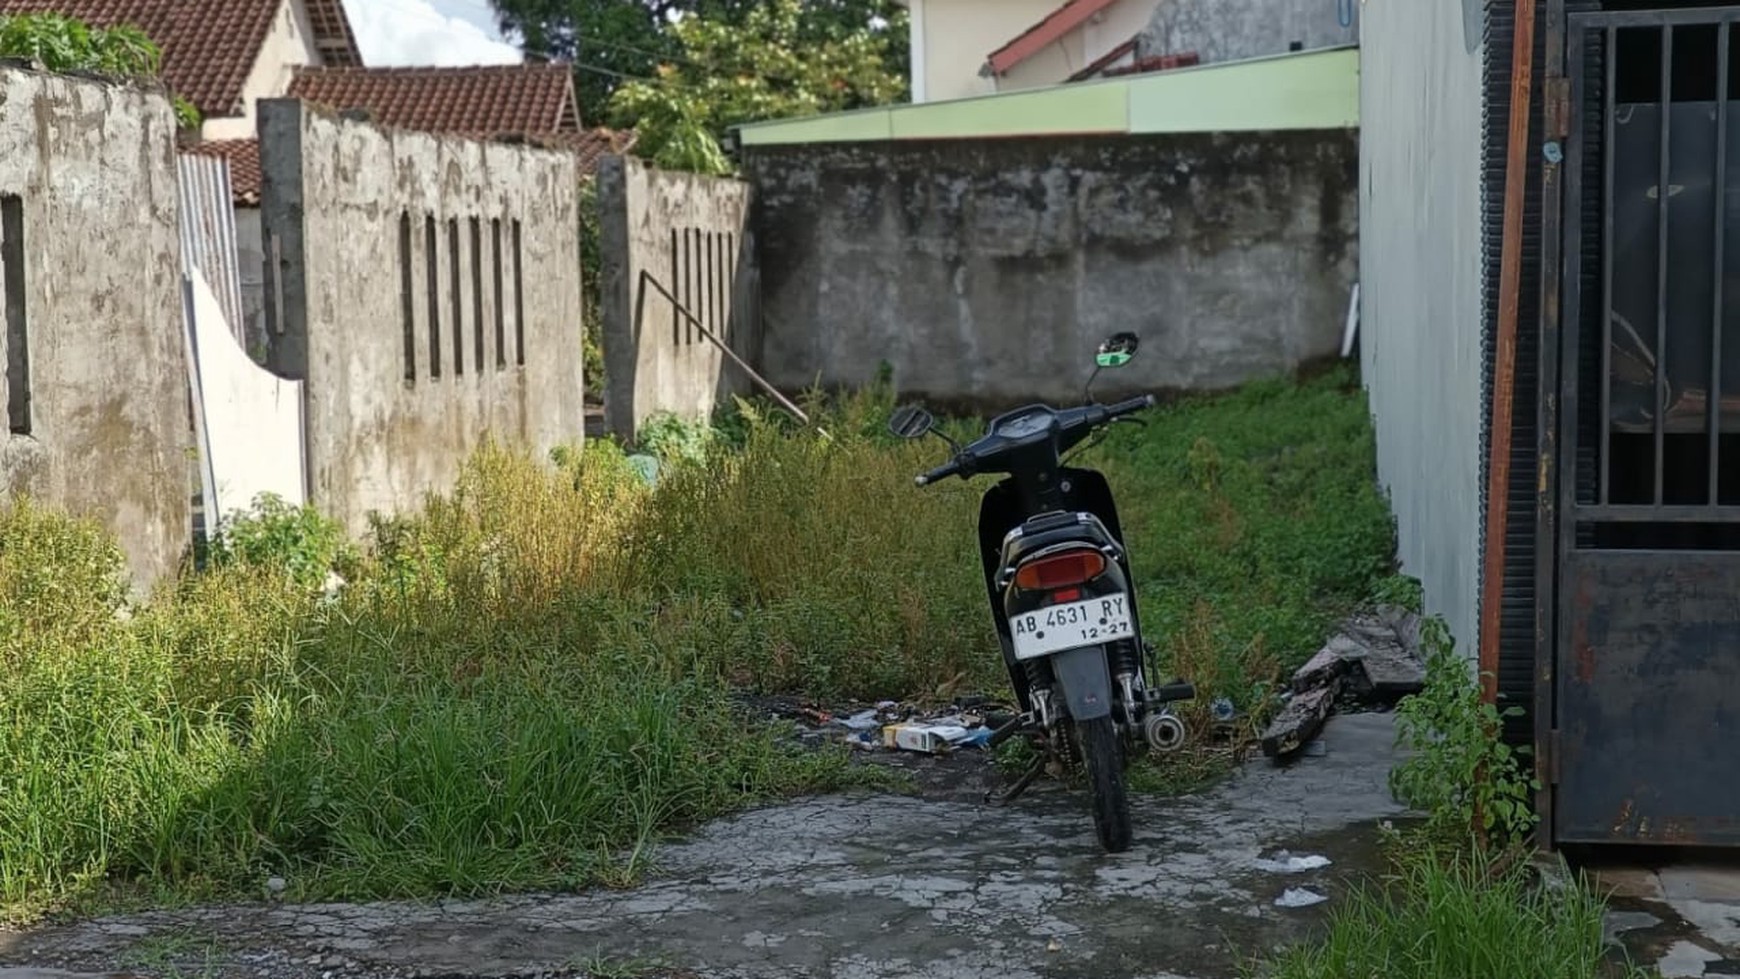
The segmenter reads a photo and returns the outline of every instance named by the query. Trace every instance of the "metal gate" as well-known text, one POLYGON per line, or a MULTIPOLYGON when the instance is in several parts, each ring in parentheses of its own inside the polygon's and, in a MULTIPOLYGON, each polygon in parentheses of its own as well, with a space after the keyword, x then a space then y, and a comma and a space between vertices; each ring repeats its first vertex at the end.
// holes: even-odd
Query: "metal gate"
POLYGON ((1557 573, 1549 760, 1552 830, 1557 843, 1740 844, 1740 784, 1729 754, 1740 727, 1740 329, 1740 182, 1738 7, 1573 14, 1567 21, 1565 65, 1570 84, 1564 160, 1562 317, 1559 333, 1557 443, 1564 448, 1556 495, 1557 573))

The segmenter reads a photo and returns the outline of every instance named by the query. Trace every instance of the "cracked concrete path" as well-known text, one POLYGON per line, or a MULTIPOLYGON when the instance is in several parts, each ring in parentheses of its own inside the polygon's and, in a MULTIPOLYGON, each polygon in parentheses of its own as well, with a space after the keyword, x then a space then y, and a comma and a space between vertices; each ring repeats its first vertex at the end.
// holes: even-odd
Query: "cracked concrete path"
MULTIPOLYGON (((901 977, 905 979, 1071 979, 1218 979, 1235 975, 1240 959, 1304 937, 1360 872, 1376 869, 1377 822, 1402 813, 1385 786, 1394 755, 1392 715, 1336 716, 1325 733, 1327 753, 1280 769, 1261 759, 1207 794, 1181 799, 1135 798, 1136 843, 1129 853, 1105 856, 1094 841, 1084 794, 1046 786, 1003 810, 963 799, 855 795, 800 800, 722 819, 659 851, 652 881, 630 890, 464 902, 225 907, 116 917, 22 934, 0 934, 0 966, 101 970, 130 966, 157 975, 190 956, 198 969, 180 966, 183 976, 512 976, 585 973, 587 963, 638 963, 701 979, 901 977), (1278 873, 1263 860, 1279 849, 1327 856, 1333 865, 1296 874, 1278 873), (1330 896, 1330 902, 1305 909, 1279 909, 1275 898, 1299 886, 1330 896)), ((51 974, 0 969, 0 979, 34 979, 51 974)))

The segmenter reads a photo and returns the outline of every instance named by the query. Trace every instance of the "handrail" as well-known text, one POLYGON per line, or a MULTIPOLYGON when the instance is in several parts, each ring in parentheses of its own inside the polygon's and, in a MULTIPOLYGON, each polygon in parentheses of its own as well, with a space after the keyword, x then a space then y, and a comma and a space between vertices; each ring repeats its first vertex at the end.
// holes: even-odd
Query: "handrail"
POLYGON ((646 269, 640 271, 640 285, 641 294, 636 303, 637 314, 636 331, 640 330, 640 313, 644 311, 644 290, 649 284, 670 302, 676 310, 708 340, 716 346, 777 402, 806 425, 813 424, 806 413, 782 394, 769 382, 754 370, 723 341, 711 331, 671 292, 646 269))

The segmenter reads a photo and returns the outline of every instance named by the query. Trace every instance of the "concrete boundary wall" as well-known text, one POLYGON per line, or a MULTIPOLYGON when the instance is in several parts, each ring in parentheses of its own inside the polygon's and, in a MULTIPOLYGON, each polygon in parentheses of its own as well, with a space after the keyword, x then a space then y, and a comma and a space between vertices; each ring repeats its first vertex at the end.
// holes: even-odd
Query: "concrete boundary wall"
POLYGON ((279 257, 267 270, 269 366, 281 376, 305 381, 309 499, 361 533, 372 510, 389 513, 419 506, 427 493, 450 491, 465 459, 489 437, 538 452, 583 439, 582 343, 577 172, 573 154, 374 127, 283 98, 259 103, 263 188, 261 213, 266 252, 279 257))
POLYGON ((726 397, 748 390, 749 378, 676 307, 680 303, 707 333, 713 333, 750 364, 759 345, 758 279, 755 238, 749 226, 751 189, 742 181, 655 170, 632 158, 614 156, 603 159, 597 176, 601 241, 601 313, 607 377, 607 425, 613 433, 628 439, 650 415, 667 412, 688 418, 706 416, 726 397))
POLYGON ((1038 399, 1071 404, 1081 396, 1096 344, 1107 334, 1130 329, 1142 337, 1142 353, 1130 367, 1103 376, 1095 394, 1222 389, 1338 355, 1358 257, 1357 133, 1346 130, 878 142, 744 147, 745 175, 754 186, 763 311, 759 368, 778 387, 863 385, 886 360, 901 391, 949 407, 990 410, 1038 399))
POLYGON ((190 539, 189 404, 183 344, 174 116, 164 96, 117 85, 0 67, 0 322, 1 402, 6 406, 7 429, 0 437, 0 496, 20 494, 100 521, 119 537, 136 584, 144 587, 175 572, 190 539))

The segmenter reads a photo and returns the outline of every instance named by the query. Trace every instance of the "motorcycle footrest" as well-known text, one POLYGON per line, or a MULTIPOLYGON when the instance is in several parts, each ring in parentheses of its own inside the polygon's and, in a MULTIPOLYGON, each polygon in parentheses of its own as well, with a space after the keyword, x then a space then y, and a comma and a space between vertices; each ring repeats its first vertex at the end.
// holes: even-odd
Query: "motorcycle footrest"
POLYGON ((994 750, 1004 742, 1019 732, 1026 724, 1028 720, 1027 716, 1023 714, 1018 714, 992 732, 985 744, 986 750, 994 750))
POLYGON ((1181 681, 1153 688, 1149 693, 1150 702, 1165 703, 1194 700, 1196 696, 1195 688, 1192 683, 1181 681))

